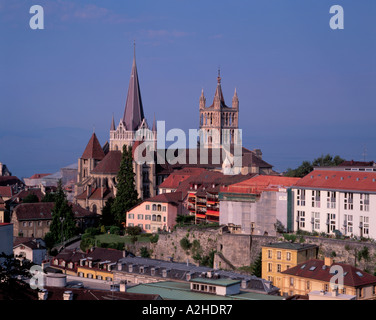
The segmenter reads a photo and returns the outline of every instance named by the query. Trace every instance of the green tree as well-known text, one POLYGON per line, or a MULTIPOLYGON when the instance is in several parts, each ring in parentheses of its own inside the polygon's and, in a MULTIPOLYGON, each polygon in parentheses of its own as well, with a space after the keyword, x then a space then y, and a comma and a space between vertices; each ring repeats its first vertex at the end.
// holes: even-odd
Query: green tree
POLYGON ((35 203, 39 202, 39 198, 34 193, 30 193, 21 201, 24 203, 35 203))
POLYGON ((16 296, 20 297, 25 290, 28 285, 24 282, 17 281, 17 276, 29 278, 31 277, 30 270, 32 263, 26 260, 21 263, 21 261, 15 258, 13 254, 8 255, 1 251, 0 256, 0 291, 4 292, 7 297, 10 298, 16 296))
POLYGON ((67 200, 62 186, 61 180, 59 180, 57 191, 55 197, 55 204, 52 210, 52 222, 50 226, 50 231, 46 234, 49 244, 53 243, 54 245, 70 238, 77 234, 77 229, 72 208, 72 207, 67 200))
POLYGON ((286 174, 285 172, 285 176, 292 177, 303 177, 308 174, 312 171, 314 167, 327 166, 337 166, 343 162, 345 160, 341 158, 341 157, 337 155, 334 157, 329 154, 325 155, 322 155, 311 162, 307 161, 303 161, 301 165, 298 168, 294 169, 288 168, 286 174))
POLYGON ((46 193, 42 200, 42 202, 55 202, 56 200, 56 194, 52 192, 48 192, 50 193, 46 193))
POLYGON ((114 200, 111 196, 106 202, 106 203, 102 210, 102 214, 100 220, 101 224, 105 226, 110 226, 115 224, 115 221, 114 216, 112 210, 112 206, 114 202, 114 200))
POLYGON ((261 252, 260 252, 257 258, 251 266, 251 273, 257 277, 261 277, 262 273, 262 256, 261 252))
POLYGON ((141 229, 139 226, 131 226, 127 227, 125 231, 128 235, 132 236, 136 236, 140 234, 142 230, 141 229))
POLYGON ((133 166, 132 147, 128 147, 124 144, 120 168, 117 177, 117 193, 111 208, 115 221, 120 225, 126 221, 126 212, 139 203, 138 193, 135 187, 135 175, 133 170, 133 166))

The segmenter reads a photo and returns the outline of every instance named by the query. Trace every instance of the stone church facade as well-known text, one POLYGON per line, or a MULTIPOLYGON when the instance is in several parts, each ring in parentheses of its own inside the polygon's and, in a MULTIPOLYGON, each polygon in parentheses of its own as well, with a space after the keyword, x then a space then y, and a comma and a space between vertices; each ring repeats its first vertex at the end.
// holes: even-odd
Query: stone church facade
MULTIPOLYGON (((110 138, 102 147, 97 136, 93 133, 82 155, 78 160, 78 171, 74 202, 84 208, 100 214, 108 199, 116 197, 117 174, 120 168, 123 146, 132 147, 134 160, 136 157, 137 147, 146 142, 142 146, 152 159, 143 163, 132 161, 135 174, 135 186, 140 198, 145 199, 156 196, 158 192, 158 187, 172 172, 188 167, 198 167, 210 170, 223 171, 227 164, 227 156, 222 153, 219 162, 211 162, 210 156, 208 163, 200 163, 200 149, 198 145, 197 159, 192 164, 188 149, 179 151, 185 152, 185 163, 170 164, 166 161, 159 162, 160 157, 166 157, 167 150, 157 150, 157 133, 156 122, 154 116, 152 128, 150 128, 144 114, 135 56, 134 55, 124 114, 116 127, 113 116, 109 134, 110 138)), ((223 144, 235 145, 241 141, 238 136, 239 102, 236 90, 232 99, 232 107, 228 107, 225 103, 221 86, 221 78, 218 73, 217 85, 212 106, 206 107, 206 99, 202 91, 199 103, 200 120, 199 125, 201 136, 200 141, 209 152, 214 154, 216 150, 221 149, 223 144)), ((272 166, 262 160, 262 152, 257 149, 252 151, 241 147, 242 168, 238 173, 243 174, 253 173, 268 174, 272 173, 272 166)))

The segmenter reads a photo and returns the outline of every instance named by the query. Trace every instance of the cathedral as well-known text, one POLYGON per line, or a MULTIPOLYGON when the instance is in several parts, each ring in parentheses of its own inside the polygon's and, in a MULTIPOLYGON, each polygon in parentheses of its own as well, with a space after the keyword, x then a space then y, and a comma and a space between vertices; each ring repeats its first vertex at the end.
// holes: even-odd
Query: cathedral
MULTIPOLYGON (((95 133, 93 133, 82 155, 78 160, 78 171, 74 201, 82 207, 100 214, 108 199, 116 197, 116 181, 121 162, 123 146, 132 147, 134 159, 135 159, 135 149, 143 142, 148 142, 147 146, 151 148, 153 161, 141 163, 133 160, 133 167, 135 174, 135 185, 140 199, 146 199, 157 195, 159 186, 172 172, 187 167, 200 167, 209 170, 224 171, 226 167, 231 165, 222 153, 218 162, 213 162, 210 156, 207 163, 200 163, 200 152, 203 146, 212 154, 226 144, 233 145, 239 143, 240 139, 238 135, 239 102, 236 90, 232 99, 232 107, 226 105, 222 91, 220 73, 218 73, 216 89, 213 102, 210 106, 206 106, 206 99, 202 90, 199 100, 199 112, 200 118, 199 122, 200 134, 196 158, 193 164, 188 153, 189 149, 183 150, 186 162, 172 164, 157 161, 158 157, 166 157, 167 150, 157 150, 157 131, 155 117, 151 128, 149 126, 144 114, 136 63, 136 58, 134 54, 128 90, 123 117, 116 127, 113 115, 109 132, 109 140, 102 147, 95 133)), ((259 149, 251 150, 241 147, 241 154, 242 165, 239 173, 244 174, 253 173, 268 174, 272 173, 272 166, 262 160, 262 154, 259 149)))

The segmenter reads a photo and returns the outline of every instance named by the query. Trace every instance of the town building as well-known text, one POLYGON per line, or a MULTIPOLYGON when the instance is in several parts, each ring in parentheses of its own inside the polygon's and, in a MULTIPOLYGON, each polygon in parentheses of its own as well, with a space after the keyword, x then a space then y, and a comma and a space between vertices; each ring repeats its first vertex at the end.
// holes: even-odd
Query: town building
MULTIPOLYGON (((14 229, 15 236, 43 238, 48 231, 49 233, 50 226, 52 222, 52 210, 55 204, 48 202, 43 202, 41 203, 23 203, 18 205, 13 211, 11 219, 14 229)), ((94 226, 99 216, 83 208, 78 205, 72 204, 72 208, 77 226, 82 230, 90 226, 94 226)))
POLYGON ((280 273, 308 260, 316 258, 318 253, 318 246, 310 244, 305 244, 286 242, 281 242, 277 243, 272 243, 262 246, 262 278, 267 280, 280 289, 283 285, 283 277, 280 273))
POLYGON ((294 178, 272 175, 259 175, 252 176, 245 180, 228 186, 222 186, 219 193, 220 225, 229 225, 231 232, 257 235, 276 235, 278 231, 282 232, 287 226, 289 195, 290 197, 289 188, 300 180, 298 178, 294 178), (275 227, 278 222, 280 230, 275 227))
MULTIPOLYGON (((6 253, 4 254, 9 255, 13 254, 13 225, 9 223, 0 223, 0 253, 6 253)), ((0 263, 2 259, 0 257, 0 263)))
POLYGON ((182 205, 182 192, 174 192, 170 193, 163 193, 145 200, 141 203, 127 212, 126 217, 126 227, 139 226, 143 232, 150 233, 155 233, 159 231, 171 231, 176 223, 176 219, 178 215, 188 215, 188 210, 182 205))
POLYGON ((146 284, 159 283, 163 284, 165 281, 182 284, 186 285, 188 291, 190 291, 190 286, 191 282, 207 282, 211 280, 224 285, 225 281, 233 281, 237 286, 239 282, 243 291, 256 293, 262 296, 275 296, 279 294, 279 289, 274 286, 268 281, 254 276, 228 271, 201 266, 194 265, 189 263, 183 263, 136 257, 129 255, 118 261, 117 267, 113 269, 114 277, 114 281, 118 283, 126 283, 128 287, 138 284, 146 284))
POLYGON ((376 299, 376 277, 361 270, 349 264, 337 263, 331 258, 325 258, 325 260, 311 259, 296 266, 281 272, 282 280, 281 292, 284 296, 301 295, 306 295, 312 292, 320 292, 331 293, 333 297, 338 294, 344 294, 352 296, 356 296, 356 300, 372 300, 376 299))
POLYGON ((13 253, 16 258, 21 261, 27 260, 35 264, 40 265, 41 265, 44 260, 46 259, 47 251, 46 247, 43 244, 43 242, 37 239, 34 239, 30 240, 19 243, 13 247, 13 253))
POLYGON ((301 179, 292 187, 293 199, 293 204, 289 216, 289 224, 295 232, 299 230, 320 234, 322 233, 335 235, 339 233, 345 236, 353 237, 376 238, 376 217, 372 214, 376 209, 376 172, 353 171, 339 170, 322 170, 316 169, 301 179))
POLYGON ((11 172, 9 170, 5 164, 0 162, 0 176, 12 176, 11 172))

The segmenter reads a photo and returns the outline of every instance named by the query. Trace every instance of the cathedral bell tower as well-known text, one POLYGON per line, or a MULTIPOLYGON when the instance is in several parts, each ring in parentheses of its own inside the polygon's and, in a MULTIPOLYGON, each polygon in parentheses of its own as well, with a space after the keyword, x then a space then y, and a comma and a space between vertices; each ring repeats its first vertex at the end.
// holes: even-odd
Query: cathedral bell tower
POLYGON ((238 117, 239 111, 239 102, 236 89, 232 100, 232 107, 228 107, 225 103, 222 91, 220 71, 218 70, 217 85, 212 105, 206 108, 206 99, 204 95, 204 91, 202 90, 199 102, 200 118, 200 143, 207 148, 220 148, 223 144, 227 144, 231 145, 237 142, 238 117))

